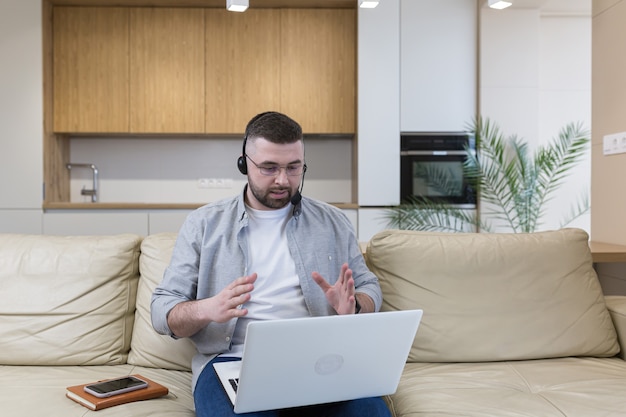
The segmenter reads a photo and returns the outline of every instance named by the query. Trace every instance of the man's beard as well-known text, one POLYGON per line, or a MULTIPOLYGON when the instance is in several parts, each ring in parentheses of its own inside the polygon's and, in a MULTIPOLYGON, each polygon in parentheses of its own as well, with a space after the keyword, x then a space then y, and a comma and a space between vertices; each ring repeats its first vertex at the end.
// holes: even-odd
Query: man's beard
POLYGON ((264 206, 268 208, 277 209, 285 207, 290 201, 292 197, 292 191, 287 188, 283 188, 262 190, 258 188, 253 184, 249 182, 248 186, 256 200, 264 206), (272 191, 287 191, 287 195, 285 197, 278 199, 271 197, 270 195, 272 191))

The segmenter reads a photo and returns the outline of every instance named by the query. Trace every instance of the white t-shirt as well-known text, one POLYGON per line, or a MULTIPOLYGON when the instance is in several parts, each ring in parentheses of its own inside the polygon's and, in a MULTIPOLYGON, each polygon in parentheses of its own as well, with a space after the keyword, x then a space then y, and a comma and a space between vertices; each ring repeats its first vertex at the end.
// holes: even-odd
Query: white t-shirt
POLYGON ((293 259, 289 250, 286 233, 286 226, 292 212, 293 207, 289 204, 283 208, 276 210, 256 210, 246 206, 249 219, 249 224, 245 232, 249 236, 247 274, 257 273, 258 277, 254 285, 255 287, 251 294, 251 299, 243 306, 249 310, 247 315, 238 319, 237 325, 234 333, 232 350, 229 356, 242 353, 244 339, 247 326, 251 321, 304 317, 309 316, 293 259))

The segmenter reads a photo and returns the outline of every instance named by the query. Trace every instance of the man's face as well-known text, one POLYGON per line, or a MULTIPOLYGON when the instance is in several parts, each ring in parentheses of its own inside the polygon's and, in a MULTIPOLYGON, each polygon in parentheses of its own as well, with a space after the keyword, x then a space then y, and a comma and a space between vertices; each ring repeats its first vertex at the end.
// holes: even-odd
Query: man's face
POLYGON ((260 210, 279 209, 290 203, 292 196, 297 192, 302 175, 291 176, 287 175, 287 167, 304 166, 304 150, 302 141, 288 144, 276 144, 261 138, 257 138, 247 143, 246 149, 248 172, 248 187, 246 195, 246 201, 252 208, 260 210), (258 167, 272 168, 278 166, 282 167, 276 175, 270 176, 263 175, 258 167))

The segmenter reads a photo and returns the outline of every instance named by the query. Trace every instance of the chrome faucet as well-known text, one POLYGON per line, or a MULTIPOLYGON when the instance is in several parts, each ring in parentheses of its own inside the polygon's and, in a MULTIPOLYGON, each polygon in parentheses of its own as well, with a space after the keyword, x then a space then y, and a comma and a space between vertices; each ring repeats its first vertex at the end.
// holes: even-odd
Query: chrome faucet
POLYGON ((70 170, 74 168, 89 168, 92 170, 93 178, 93 184, 92 189, 85 189, 84 186, 81 190, 81 195, 90 196, 93 203, 97 202, 98 194, 98 169, 95 164, 77 163, 69 163, 65 166, 70 170))

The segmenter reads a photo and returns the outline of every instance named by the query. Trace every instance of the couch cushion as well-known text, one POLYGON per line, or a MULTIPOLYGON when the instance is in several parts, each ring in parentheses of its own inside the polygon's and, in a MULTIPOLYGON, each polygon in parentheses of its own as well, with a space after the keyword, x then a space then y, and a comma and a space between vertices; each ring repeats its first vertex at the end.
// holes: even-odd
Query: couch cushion
POLYGON ((606 296, 605 299, 610 314, 617 333, 618 342, 622 348, 620 352, 620 357, 626 361, 626 296, 606 296))
POLYGON ((57 236, 0 234, 0 286, 3 295, 0 304, 0 338, 2 345, 0 352, 0 363, 14 365, 95 365, 124 363, 129 349, 135 307, 140 237, 135 235, 99 236, 57 236))
POLYGON ((141 366, 180 370, 191 370, 191 360, 196 351, 195 347, 189 339, 182 339, 176 340, 168 336, 159 335, 153 328, 151 323, 150 308, 152 294, 157 285, 161 282, 165 268, 168 266, 177 235, 173 233, 162 233, 147 236, 141 244, 140 268, 141 276, 138 288, 137 301, 137 307, 128 363, 141 366))
POLYGON ((543 360, 479 363, 410 363, 406 365, 397 392, 387 399, 395 417, 437 416, 490 417, 566 417, 619 417, 625 415, 626 405, 626 362, 616 358, 560 358, 543 360))
POLYGON ((463 233, 455 234, 389 230, 381 232, 372 238, 367 247, 368 265, 379 278, 383 292, 383 310, 423 308, 424 316, 408 361, 441 362, 461 362, 533 359, 572 356, 614 356, 619 350, 616 335, 593 266, 586 232, 576 229, 563 230, 528 234, 489 234, 463 233))
POLYGON ((11 417, 172 417, 195 417, 193 397, 191 391, 191 373, 145 368, 124 364, 112 366, 108 365, 96 366, 0 366, 0 404, 2 404, 2 416, 11 417), (100 380, 125 376, 130 374, 139 374, 165 386, 170 390, 168 395, 151 400, 134 402, 100 410, 95 413, 65 397, 66 387, 100 380))

